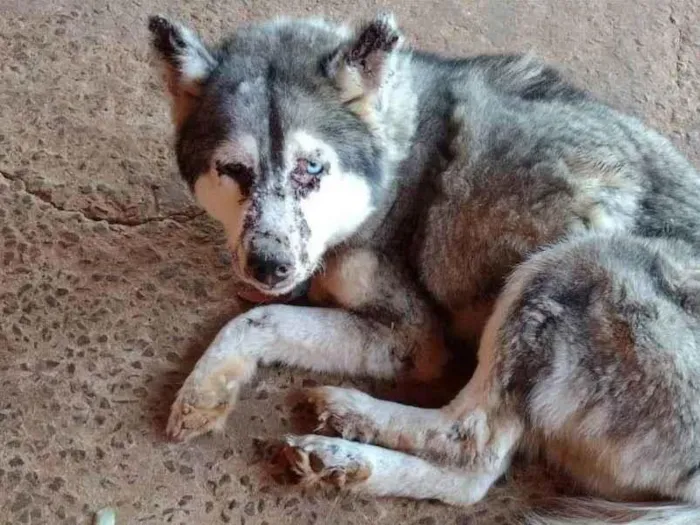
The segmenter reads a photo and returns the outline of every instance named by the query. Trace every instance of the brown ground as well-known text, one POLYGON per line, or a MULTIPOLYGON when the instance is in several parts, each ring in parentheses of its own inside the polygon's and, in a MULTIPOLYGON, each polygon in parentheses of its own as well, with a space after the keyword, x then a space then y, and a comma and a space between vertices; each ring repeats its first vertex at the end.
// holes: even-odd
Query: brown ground
MULTIPOLYGON (((218 228, 199 213, 176 174, 170 150, 169 118, 157 75, 150 68, 144 19, 149 13, 166 12, 192 23, 209 37, 239 22, 285 13, 300 15, 323 12, 341 17, 372 13, 380 3, 371 1, 189 0, 177 10, 164 0, 0 0, 0 461, 0 524, 88 524, 94 511, 108 504, 119 508, 119 524, 395 524, 437 524, 498 523, 499 504, 462 510, 403 501, 368 501, 352 497, 310 494, 274 485, 262 473, 253 443, 254 437, 278 435, 289 428, 287 411, 282 406, 283 391, 309 377, 278 370, 264 372, 246 393, 225 434, 204 438, 183 447, 162 441, 163 421, 175 389, 218 327, 238 310, 218 228)), ((668 135, 700 165, 700 9, 696 0, 498 0, 448 0, 437 2, 406 0, 393 6, 411 38, 423 47, 455 53, 532 49, 567 68, 581 84, 642 117, 668 135)))

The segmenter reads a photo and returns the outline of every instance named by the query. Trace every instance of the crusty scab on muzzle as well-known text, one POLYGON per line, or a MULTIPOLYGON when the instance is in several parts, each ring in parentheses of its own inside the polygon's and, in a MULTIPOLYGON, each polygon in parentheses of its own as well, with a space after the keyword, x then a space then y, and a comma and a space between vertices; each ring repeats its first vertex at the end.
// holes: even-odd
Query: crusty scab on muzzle
POLYGON ((382 188, 386 186, 387 156, 381 131, 376 125, 383 79, 387 76, 400 39, 392 18, 382 15, 355 32, 317 20, 284 20, 241 28, 216 46, 208 47, 193 32, 160 16, 149 19, 154 49, 162 62, 171 102, 176 134, 176 154, 181 174, 190 185, 200 205, 225 227, 238 277, 268 294, 285 294, 309 278, 319 266, 327 250, 351 237, 374 212, 382 188))

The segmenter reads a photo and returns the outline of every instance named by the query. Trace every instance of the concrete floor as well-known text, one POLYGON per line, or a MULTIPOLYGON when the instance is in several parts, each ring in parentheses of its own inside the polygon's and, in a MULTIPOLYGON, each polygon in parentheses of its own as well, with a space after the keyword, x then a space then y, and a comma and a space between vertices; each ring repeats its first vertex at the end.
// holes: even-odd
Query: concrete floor
MULTIPOLYGON (((187 446, 172 446, 161 439, 164 420, 175 390, 218 327, 238 310, 218 228, 199 213, 176 173, 170 149, 171 129, 159 79, 149 66, 145 17, 157 11, 188 21, 210 38, 241 22, 282 14, 304 15, 322 13, 344 18, 370 14, 387 4, 372 1, 258 0, 186 0, 176 8, 165 0, 0 0, 0 393, 0 524, 89 524, 94 511, 108 504, 119 508, 119 524, 381 524, 460 525, 495 522, 508 501, 497 495, 467 511, 403 501, 369 501, 347 496, 308 494, 275 485, 263 474, 253 438, 279 435, 290 427, 282 403, 285 390, 304 381, 335 381, 281 370, 266 370, 248 390, 223 435, 203 438, 187 446)), ((436 2, 408 0, 391 5, 415 44, 450 54, 532 50, 566 68, 581 84, 666 133, 700 166, 700 4, 694 0, 447 0, 436 2)))

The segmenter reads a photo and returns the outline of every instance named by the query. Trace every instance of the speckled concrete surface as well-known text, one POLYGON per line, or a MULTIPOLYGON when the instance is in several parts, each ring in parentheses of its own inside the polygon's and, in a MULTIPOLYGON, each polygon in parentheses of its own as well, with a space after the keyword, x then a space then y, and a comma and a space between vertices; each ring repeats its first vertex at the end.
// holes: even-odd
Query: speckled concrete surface
MULTIPOLYGON (((169 120, 158 77, 150 68, 144 17, 158 11, 186 20, 210 37, 239 22, 281 14, 325 13, 340 18, 372 13, 386 4, 364 0, 353 2, 302 0, 189 0, 176 7, 164 0, 0 0, 0 411, 0 524, 89 524, 94 511, 108 504, 119 508, 119 524, 395 524, 411 525, 496 523, 507 501, 490 500, 467 511, 405 501, 371 501, 333 494, 305 493, 273 484, 263 472, 254 438, 275 436, 289 429, 288 414, 281 401, 287 388, 305 381, 338 381, 279 370, 266 370, 248 390, 224 434, 179 447, 164 442, 161 433, 172 394, 218 327, 238 310, 218 227, 202 216, 177 178, 169 148, 169 120)), ((582 84, 666 133, 700 165, 700 6, 695 0, 594 0, 579 2, 552 0, 447 0, 436 2, 406 0, 391 6, 415 43, 434 50, 456 53, 531 49, 565 67, 582 84)))

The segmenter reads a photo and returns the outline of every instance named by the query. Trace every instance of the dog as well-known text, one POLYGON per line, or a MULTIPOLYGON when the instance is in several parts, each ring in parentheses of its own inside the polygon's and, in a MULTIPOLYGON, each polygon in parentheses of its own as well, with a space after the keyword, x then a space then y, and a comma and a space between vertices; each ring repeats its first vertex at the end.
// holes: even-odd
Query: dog
MULTIPOLYGON (((671 500, 679 503, 660 507, 623 507, 629 523, 700 523, 700 371, 700 175, 667 139, 566 81, 558 71, 530 56, 500 55, 450 59, 409 48, 393 17, 383 14, 352 29, 320 19, 283 19, 241 27, 214 47, 206 44, 191 30, 157 15, 149 18, 152 46, 162 63, 171 100, 179 170, 202 208, 225 228, 236 274, 243 284, 272 300, 233 319, 219 332, 177 394, 166 429, 172 440, 184 441, 221 427, 236 404, 238 393, 261 365, 279 363, 318 371, 388 379, 439 381, 448 362, 447 337, 459 337, 464 353, 478 345, 478 366, 457 397, 443 408, 425 409, 377 399, 357 390, 321 386, 305 393, 323 435, 286 436, 282 453, 287 468, 306 484, 326 483, 367 495, 439 500, 465 506, 479 501, 508 469, 516 452, 540 453, 597 497, 622 501, 671 500), (313 306, 296 306, 273 301, 306 288, 313 306)), ((539 518, 532 523, 567 523, 566 518, 539 518)))

